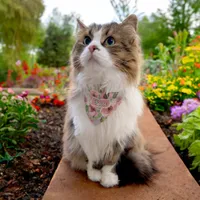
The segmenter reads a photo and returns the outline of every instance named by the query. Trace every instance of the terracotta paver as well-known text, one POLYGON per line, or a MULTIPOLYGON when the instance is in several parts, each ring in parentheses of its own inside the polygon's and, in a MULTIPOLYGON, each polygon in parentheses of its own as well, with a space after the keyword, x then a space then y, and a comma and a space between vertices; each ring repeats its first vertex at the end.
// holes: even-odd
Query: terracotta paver
POLYGON ((113 188, 109 189, 101 187, 98 183, 95 183, 88 180, 86 174, 82 172, 77 172, 72 170, 66 162, 61 161, 44 196, 43 200, 200 200, 200 188, 187 169, 171 145, 148 109, 146 108, 143 116, 140 120, 140 127, 149 145, 149 148, 155 153, 154 157, 157 166, 161 173, 156 174, 153 180, 153 182, 148 185, 132 185, 120 188, 113 188))

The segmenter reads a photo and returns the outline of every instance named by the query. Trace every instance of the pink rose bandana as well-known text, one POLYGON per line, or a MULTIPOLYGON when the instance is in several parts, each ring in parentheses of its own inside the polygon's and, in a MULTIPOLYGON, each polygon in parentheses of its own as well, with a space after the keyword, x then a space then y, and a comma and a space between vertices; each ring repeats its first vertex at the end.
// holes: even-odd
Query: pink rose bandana
POLYGON ((105 92, 99 92, 95 90, 89 90, 89 92, 88 96, 84 96, 84 99, 86 112, 91 122, 95 125, 97 125, 106 120, 109 115, 121 104, 122 98, 123 97, 120 97, 118 92, 111 92, 106 94, 105 92))

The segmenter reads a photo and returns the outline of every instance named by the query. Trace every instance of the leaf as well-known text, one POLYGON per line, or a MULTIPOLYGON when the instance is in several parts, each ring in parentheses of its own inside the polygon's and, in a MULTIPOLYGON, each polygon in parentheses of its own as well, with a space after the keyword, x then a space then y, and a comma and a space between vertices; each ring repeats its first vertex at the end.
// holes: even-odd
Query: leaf
POLYGON ((189 155, 191 156, 195 156, 200 155, 200 140, 197 140, 193 142, 189 148, 189 155))

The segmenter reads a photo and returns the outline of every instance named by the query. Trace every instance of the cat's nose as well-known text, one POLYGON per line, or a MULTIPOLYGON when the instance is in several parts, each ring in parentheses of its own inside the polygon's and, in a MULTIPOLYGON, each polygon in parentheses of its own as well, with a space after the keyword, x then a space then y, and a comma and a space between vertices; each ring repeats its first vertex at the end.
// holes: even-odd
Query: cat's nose
POLYGON ((89 50, 92 54, 96 49, 98 49, 96 45, 91 45, 89 46, 89 50))

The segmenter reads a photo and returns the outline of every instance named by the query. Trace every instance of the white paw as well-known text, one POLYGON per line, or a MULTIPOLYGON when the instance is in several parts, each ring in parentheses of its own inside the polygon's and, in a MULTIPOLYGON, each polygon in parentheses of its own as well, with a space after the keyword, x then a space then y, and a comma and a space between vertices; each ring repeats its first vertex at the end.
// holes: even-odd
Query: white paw
POLYGON ((95 182, 99 182, 101 179, 101 171, 96 169, 91 169, 87 171, 88 177, 89 179, 95 182))
POLYGON ((107 172, 102 174, 101 185, 107 188, 112 187, 118 185, 119 182, 118 177, 117 175, 111 172, 107 172))

